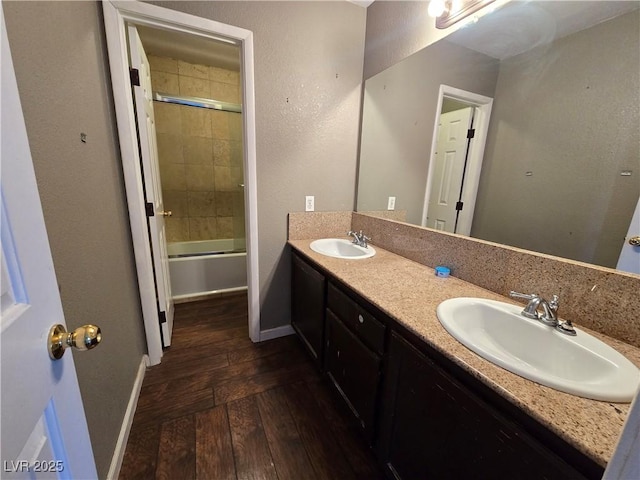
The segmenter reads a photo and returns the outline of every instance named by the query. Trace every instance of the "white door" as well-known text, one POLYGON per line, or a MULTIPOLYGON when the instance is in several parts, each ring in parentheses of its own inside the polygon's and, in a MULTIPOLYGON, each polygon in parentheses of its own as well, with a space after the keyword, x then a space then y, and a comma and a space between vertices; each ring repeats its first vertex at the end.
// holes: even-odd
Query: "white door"
POLYGON ((629 228, 627 235, 624 242, 617 266, 617 269, 637 274, 640 274, 640 246, 633 246, 628 242, 633 238, 640 239, 640 199, 639 199, 633 216, 629 228))
POLYGON ((47 347, 48 332, 54 324, 64 324, 64 317, 42 212, 7 37, 1 5, 0 14, 2 18, 1 137, 2 174, 1 181, 1 275, 0 359, 2 396, 1 411, 1 478, 55 478, 94 479, 97 475, 72 355, 69 351, 59 361, 50 360, 47 347))
POLYGON ((128 30, 131 67, 138 70, 139 86, 133 86, 136 115, 138 124, 138 132, 147 204, 154 215, 148 216, 149 230, 150 234, 159 313, 161 324, 162 341, 164 347, 170 346, 173 323, 174 307, 171 291, 165 229, 165 215, 160 178, 152 90, 149 63, 135 25, 129 25, 128 30))
POLYGON ((431 176, 431 191, 428 206, 426 227, 454 233, 457 215, 456 205, 460 198, 468 143, 467 133, 471 126, 473 107, 442 114, 438 127, 437 148, 431 176))

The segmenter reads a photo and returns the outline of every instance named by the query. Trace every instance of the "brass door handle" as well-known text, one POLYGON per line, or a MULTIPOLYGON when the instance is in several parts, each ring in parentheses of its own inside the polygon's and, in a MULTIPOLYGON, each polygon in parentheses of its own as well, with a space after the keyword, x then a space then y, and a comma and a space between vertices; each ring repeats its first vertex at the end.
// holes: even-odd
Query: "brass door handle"
POLYGON ((100 328, 94 325, 85 325, 78 328, 71 332, 67 332, 63 325, 57 324, 52 327, 49 333, 48 342, 48 349, 51 359, 56 360, 60 359, 64 354, 66 348, 73 347, 82 351, 91 349, 97 346, 101 341, 101 332, 100 328))
POLYGON ((172 211, 161 211, 163 212, 159 212, 159 215, 167 217, 171 217, 172 215, 172 211))
POLYGON ((636 236, 629 238, 628 243, 633 246, 640 246, 640 236, 636 236))

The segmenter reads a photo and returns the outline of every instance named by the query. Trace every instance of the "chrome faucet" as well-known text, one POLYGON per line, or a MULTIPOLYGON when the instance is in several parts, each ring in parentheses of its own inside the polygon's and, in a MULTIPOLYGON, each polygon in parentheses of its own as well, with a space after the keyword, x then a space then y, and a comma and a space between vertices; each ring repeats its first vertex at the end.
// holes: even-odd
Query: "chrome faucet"
POLYGON ((347 236, 353 236, 354 238, 353 242, 352 243, 365 248, 368 248, 368 244, 367 242, 371 240, 370 238, 363 234, 363 231, 361 230, 358 232, 351 231, 347 232, 347 236))
POLYGON ((528 300, 528 303, 521 313, 525 317, 537 320, 548 326, 554 327, 562 333, 570 335, 577 335, 570 320, 559 321, 557 315, 559 304, 559 297, 555 294, 550 302, 536 294, 524 294, 513 291, 510 291, 509 295, 514 298, 518 298, 528 300), (542 312, 538 311, 541 307, 542 312))

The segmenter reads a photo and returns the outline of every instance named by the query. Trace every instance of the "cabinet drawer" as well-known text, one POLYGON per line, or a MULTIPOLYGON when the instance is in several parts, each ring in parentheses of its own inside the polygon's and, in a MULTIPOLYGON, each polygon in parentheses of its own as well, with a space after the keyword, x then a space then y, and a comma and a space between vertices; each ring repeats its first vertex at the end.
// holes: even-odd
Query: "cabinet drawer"
POLYGON ((329 283, 327 299, 327 305, 330 310, 368 346, 375 351, 380 354, 384 353, 385 326, 366 310, 333 285, 329 283))

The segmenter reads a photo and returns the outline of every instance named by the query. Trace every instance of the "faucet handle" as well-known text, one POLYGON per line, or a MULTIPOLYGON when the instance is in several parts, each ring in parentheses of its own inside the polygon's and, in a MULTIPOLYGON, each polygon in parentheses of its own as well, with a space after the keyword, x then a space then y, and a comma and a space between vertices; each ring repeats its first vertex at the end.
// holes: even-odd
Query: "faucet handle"
POLYGON ((551 301, 548 302, 549 307, 554 311, 557 311, 559 306, 559 296, 554 294, 551 301))
POLYGON ((529 294, 525 294, 513 291, 510 291, 509 294, 512 298, 518 298, 528 300, 533 300, 539 298, 539 295, 538 295, 534 293, 529 294))

